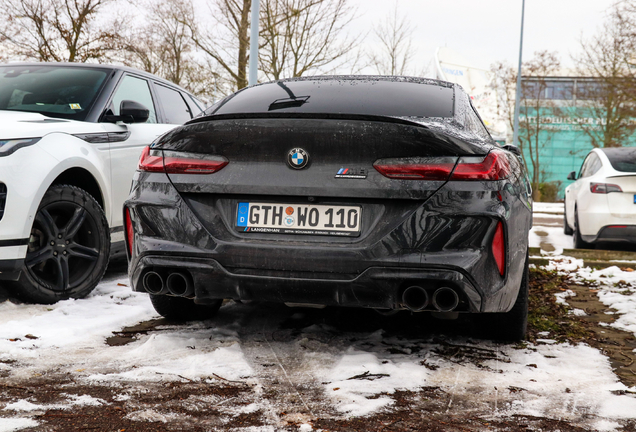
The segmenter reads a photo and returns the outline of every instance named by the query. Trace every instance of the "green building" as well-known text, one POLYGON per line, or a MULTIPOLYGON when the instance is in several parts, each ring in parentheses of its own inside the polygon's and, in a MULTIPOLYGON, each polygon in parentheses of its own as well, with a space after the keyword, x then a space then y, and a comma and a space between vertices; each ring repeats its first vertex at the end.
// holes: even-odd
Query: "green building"
MULTIPOLYGON (((586 96, 598 91, 598 83, 594 79, 578 77, 522 77, 523 94, 520 110, 520 137, 528 137, 529 129, 532 137, 538 129, 540 182, 561 182, 557 199, 563 199, 565 187, 573 182, 566 179, 571 170, 578 172, 585 157, 592 148, 591 139, 584 129, 598 127, 603 120, 595 117, 590 111, 586 96), (537 110, 539 114, 539 126, 537 126, 537 110)), ((523 152, 532 178, 532 168, 527 143, 522 142, 523 152)), ((635 140, 631 139, 623 145, 636 145, 635 140)))

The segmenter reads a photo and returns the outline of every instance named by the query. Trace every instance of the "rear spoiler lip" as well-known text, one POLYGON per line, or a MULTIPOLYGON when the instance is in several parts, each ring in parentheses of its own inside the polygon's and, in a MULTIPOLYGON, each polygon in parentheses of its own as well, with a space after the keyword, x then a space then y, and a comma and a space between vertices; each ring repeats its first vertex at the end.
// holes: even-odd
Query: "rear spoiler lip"
MULTIPOLYGON (((424 124, 399 117, 384 116, 378 115, 356 114, 322 113, 239 113, 235 114, 225 114, 205 116, 192 119, 183 125, 186 126, 202 122, 221 120, 240 119, 264 119, 269 118, 292 119, 324 119, 374 121, 401 124, 418 127, 426 129, 431 129, 424 124)), ((425 120, 424 116, 422 119, 425 120)))

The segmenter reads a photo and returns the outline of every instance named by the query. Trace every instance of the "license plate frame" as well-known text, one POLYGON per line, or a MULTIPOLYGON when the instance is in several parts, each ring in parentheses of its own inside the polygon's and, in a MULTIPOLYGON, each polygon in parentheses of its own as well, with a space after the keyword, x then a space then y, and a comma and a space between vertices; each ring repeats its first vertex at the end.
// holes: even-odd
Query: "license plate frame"
POLYGON ((234 223, 236 231, 244 233, 290 234, 320 236, 358 237, 361 233, 362 223, 362 207, 354 205, 310 204, 269 203, 244 201, 236 203, 234 223))

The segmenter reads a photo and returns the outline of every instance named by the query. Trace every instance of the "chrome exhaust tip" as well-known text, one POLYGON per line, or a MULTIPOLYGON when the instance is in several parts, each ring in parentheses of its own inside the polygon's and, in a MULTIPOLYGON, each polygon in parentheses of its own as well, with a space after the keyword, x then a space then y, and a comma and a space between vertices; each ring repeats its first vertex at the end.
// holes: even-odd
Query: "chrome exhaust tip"
POLYGON ((194 287, 190 277, 187 274, 180 272, 169 273, 166 283, 169 293, 175 296, 186 297, 191 297, 194 293, 194 287))
POLYGON ((410 286, 404 290, 402 297, 402 301, 405 306, 412 311, 420 311, 424 309, 428 306, 429 302, 429 298, 428 294, 425 289, 419 286, 410 286))
POLYGON ((142 281, 143 286, 146 291, 147 292, 154 295, 159 295, 168 293, 168 290, 164 283, 163 277, 157 272, 153 271, 149 271, 144 274, 142 281))
POLYGON ((457 294, 453 289, 446 287, 442 287, 437 289, 434 293, 432 297, 432 303, 435 308, 440 312, 451 312, 458 306, 459 302, 459 298, 457 294))

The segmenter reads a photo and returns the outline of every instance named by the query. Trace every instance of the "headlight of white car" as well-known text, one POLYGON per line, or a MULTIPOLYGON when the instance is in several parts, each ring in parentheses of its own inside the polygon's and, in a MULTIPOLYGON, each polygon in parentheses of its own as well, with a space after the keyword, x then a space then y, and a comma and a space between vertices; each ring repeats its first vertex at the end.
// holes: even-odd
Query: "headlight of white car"
POLYGON ((38 142, 42 138, 23 138, 19 139, 0 140, 0 157, 4 156, 8 156, 16 151, 20 148, 32 145, 38 142))

